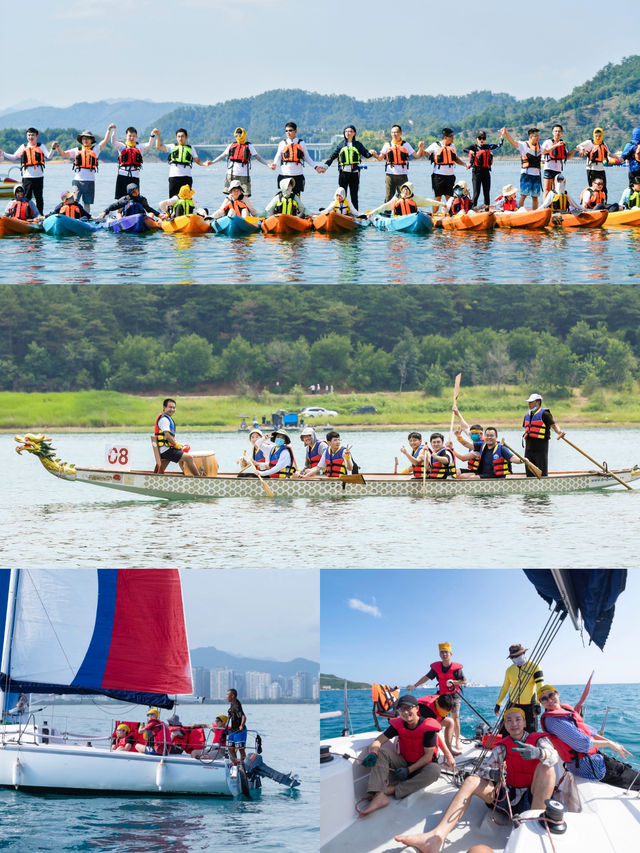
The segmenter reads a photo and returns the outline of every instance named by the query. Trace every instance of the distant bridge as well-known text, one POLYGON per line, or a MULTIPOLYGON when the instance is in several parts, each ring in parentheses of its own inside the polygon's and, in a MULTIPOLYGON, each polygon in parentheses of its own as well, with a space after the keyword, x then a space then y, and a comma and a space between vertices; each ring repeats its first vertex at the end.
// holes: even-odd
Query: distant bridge
MULTIPOLYGON (((319 160, 327 157, 330 152, 337 146, 333 143, 329 142, 323 143, 314 143, 304 140, 310 155, 315 160, 319 160)), ((251 143, 256 148, 265 150, 260 152, 265 156, 272 151, 275 156, 279 142, 258 143, 251 143)), ((196 149, 206 148, 214 150, 223 151, 229 143, 208 143, 194 142, 193 144, 196 149)))

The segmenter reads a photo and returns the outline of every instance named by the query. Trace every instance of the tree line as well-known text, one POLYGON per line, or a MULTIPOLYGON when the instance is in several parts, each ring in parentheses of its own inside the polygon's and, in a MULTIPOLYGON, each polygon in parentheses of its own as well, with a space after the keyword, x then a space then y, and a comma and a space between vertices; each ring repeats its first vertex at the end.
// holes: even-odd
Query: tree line
POLYGON ((291 285, 208 287, 202 286, 6 286, 0 306, 0 390, 53 391, 108 389, 132 393, 153 392, 170 386, 182 392, 230 386, 243 393, 264 389, 285 391, 319 382, 334 385, 337 391, 422 390, 436 395, 462 370, 466 383, 499 386, 522 381, 561 393, 573 386, 582 386, 587 393, 604 386, 627 387, 639 377, 640 339, 640 288, 624 286, 594 287, 467 285, 390 287, 346 285, 339 288, 291 285))

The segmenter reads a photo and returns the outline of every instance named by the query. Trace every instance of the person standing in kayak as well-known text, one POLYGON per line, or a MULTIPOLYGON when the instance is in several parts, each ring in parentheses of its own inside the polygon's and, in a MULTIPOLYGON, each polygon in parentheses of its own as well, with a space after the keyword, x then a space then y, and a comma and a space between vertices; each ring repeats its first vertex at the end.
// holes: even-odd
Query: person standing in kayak
POLYGON ((532 202, 532 209, 538 209, 538 199, 542 191, 541 176, 541 151, 539 141, 539 129, 534 127, 529 128, 526 140, 516 141, 504 126, 500 131, 501 135, 508 140, 513 147, 517 148, 521 156, 520 196, 519 207, 524 207, 527 196, 531 194, 532 202))
POLYGON ((391 141, 384 144, 379 154, 371 153, 379 161, 385 161, 385 203, 390 201, 396 195, 400 195, 400 189, 408 181, 409 159, 413 156, 416 160, 423 156, 424 144, 421 140, 417 152, 411 145, 402 138, 402 129, 400 125, 396 124, 391 127, 391 141))
POLYGON ((34 127, 29 127, 26 132, 27 143, 19 146, 13 154, 0 150, 0 159, 11 161, 20 160, 21 176, 25 201, 30 201, 33 197, 38 213, 44 213, 44 204, 43 193, 45 160, 50 160, 58 143, 52 143, 52 147, 49 151, 46 146, 38 142, 39 131, 34 127))
MULTIPOLYGON (((461 688, 466 682, 461 663, 453 661, 451 643, 445 642, 438 645, 440 661, 431 663, 429 671, 414 684, 406 686, 408 690, 414 690, 428 680, 437 679, 438 685, 438 695, 450 695, 452 700, 451 715, 454 725, 455 744, 451 743, 451 750, 454 755, 460 755, 460 721, 459 717, 460 701, 459 693, 461 688)), ((430 440, 433 442, 433 435, 430 440)))
POLYGON ((73 169, 76 173, 77 177, 72 181, 72 185, 75 189, 76 200, 80 200, 86 210, 90 212, 93 203, 95 199, 95 187, 99 156, 108 143, 112 132, 115 128, 115 124, 110 124, 101 142, 97 143, 94 135, 88 130, 82 131, 76 138, 80 146, 65 150, 56 142, 52 144, 61 156, 73 160, 73 169))
MULTIPOLYGON (((523 418, 525 457, 542 470, 542 476, 548 476, 548 457, 550 434, 552 429, 561 439, 566 433, 559 428, 549 410, 542 407, 542 396, 534 391, 527 400, 528 409, 523 418)), ((526 468, 527 476, 536 476, 526 468)))
POLYGON ((132 183, 140 186, 140 173, 143 161, 143 152, 153 145, 153 134, 146 143, 139 143, 137 129, 130 125, 125 132, 125 142, 120 141, 117 137, 117 129, 114 124, 110 143, 118 150, 118 170, 115 187, 114 198, 120 200, 128 191, 127 187, 132 183))
POLYGON ((305 178, 303 171, 306 162, 320 174, 326 172, 326 167, 316 163, 309 154, 305 142, 297 136, 297 123, 290 121, 285 126, 285 139, 280 141, 276 154, 270 168, 278 171, 277 183, 279 187, 284 178, 293 178, 295 183, 295 194, 299 196, 305 189, 305 178))
POLYGON ((609 150, 607 146, 604 142, 604 130, 600 127, 596 127, 593 131, 592 138, 581 143, 577 146, 577 150, 580 155, 587 158, 587 184, 591 185, 596 177, 602 178, 605 194, 607 193, 605 164, 608 162, 609 154, 609 150))
POLYGON ((228 164, 223 193, 228 194, 232 182, 240 182, 242 191, 248 199, 251 195, 251 184, 250 171, 252 159, 268 167, 270 163, 260 155, 253 144, 247 140, 245 128, 237 127, 234 132, 235 141, 229 144, 220 155, 210 161, 212 166, 226 157, 228 164))
POLYGON ((377 157, 377 152, 373 149, 367 150, 363 144, 356 139, 356 126, 348 124, 343 131, 343 139, 324 163, 328 169, 337 158, 339 174, 338 184, 342 188, 349 193, 353 207, 357 209, 359 197, 359 188, 361 165, 362 158, 368 159, 372 157, 377 157))
POLYGON ((162 143, 160 129, 154 128, 151 135, 155 140, 157 150, 168 152, 169 172, 168 185, 170 198, 178 194, 180 189, 183 185, 193 186, 192 168, 193 162, 203 167, 211 165, 212 160, 202 161, 198 155, 194 146, 188 144, 188 134, 185 128, 176 129, 176 143, 170 143, 166 146, 162 143))
POLYGON ((499 143, 486 143, 486 132, 481 130, 477 133, 476 143, 464 148, 463 152, 469 154, 469 163, 467 168, 471 168, 472 174, 473 197, 472 204, 474 208, 478 205, 481 190, 483 194, 485 209, 488 209, 491 202, 490 194, 491 182, 491 169, 493 162, 493 152, 503 146, 504 140, 503 134, 499 143))
POLYGON ((434 142, 424 150, 424 156, 428 156, 434 166, 431 178, 433 195, 438 201, 443 197, 448 200, 453 194, 454 186, 456 182, 455 173, 455 165, 467 166, 458 156, 453 142, 455 134, 451 128, 445 126, 442 130, 442 138, 440 142, 434 142))
POLYGON ((555 124, 552 129, 552 137, 543 142, 540 149, 544 167, 543 176, 543 195, 554 189, 554 182, 558 176, 563 176, 563 171, 564 163, 576 153, 577 148, 570 152, 563 139, 563 126, 560 124, 555 124))

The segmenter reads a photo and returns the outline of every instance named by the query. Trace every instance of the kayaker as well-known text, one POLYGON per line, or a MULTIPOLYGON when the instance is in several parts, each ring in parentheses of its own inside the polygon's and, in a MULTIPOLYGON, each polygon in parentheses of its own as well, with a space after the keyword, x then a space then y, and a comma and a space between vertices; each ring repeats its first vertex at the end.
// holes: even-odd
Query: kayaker
POLYGON ((245 196, 243 184, 238 178, 230 182, 228 186, 228 196, 217 210, 213 213, 211 218, 215 220, 225 216, 238 216, 242 217, 251 216, 257 217, 258 213, 245 196))
POLYGON ((563 215, 569 213, 578 214, 585 211, 582 205, 571 197, 568 193, 566 187, 566 179, 561 173, 555 178, 554 189, 547 193, 541 206, 543 208, 551 207, 554 215, 563 215))
POLYGON ((502 194, 495 199, 494 209, 498 211, 507 212, 513 212, 519 209, 516 198, 517 194, 517 188, 511 184, 507 184, 502 189, 502 194))
POLYGON ((460 721, 459 717, 460 701, 460 688, 466 684, 466 679, 463 672, 463 665, 453 660, 451 643, 445 642, 438 645, 439 656, 440 660, 431 663, 429 671, 424 675, 413 685, 408 685, 407 689, 412 691, 429 680, 436 679, 438 687, 436 693, 451 696, 451 715, 454 725, 455 744, 451 741, 451 748, 454 755, 460 755, 460 721))
POLYGON ((204 476, 199 470, 193 458, 176 440, 176 427, 173 419, 176 409, 176 401, 171 398, 165 398, 162 405, 163 409, 156 419, 154 432, 161 460, 159 473, 164 473, 169 463, 172 462, 186 466, 194 477, 204 476))
POLYGON ((484 759, 477 771, 466 778, 448 806, 436 827, 428 832, 395 836, 395 840, 422 853, 439 853, 447 837, 463 817, 473 796, 480 797, 491 809, 496 805, 495 822, 510 823, 510 814, 516 814, 531 809, 541 812, 545 810, 545 801, 552 797, 556 781, 555 765, 559 762, 559 757, 549 738, 539 733, 527 733, 523 712, 515 708, 505 714, 505 725, 508 731, 508 737, 496 745, 484 759), (502 786, 502 770, 505 763, 507 792, 502 786))
POLYGON ((449 446, 445 446, 443 433, 433 433, 430 437, 429 444, 426 448, 427 479, 443 479, 456 476, 455 465, 455 460, 453 449, 449 446))
POLYGON ((90 131, 86 130, 78 134, 76 138, 80 147, 75 147, 64 151, 57 141, 51 145, 56 148, 60 156, 73 160, 73 169, 76 173, 76 178, 72 180, 72 185, 75 189, 76 199, 80 200, 89 213, 95 198, 95 187, 99 156, 108 143, 111 133, 115 128, 115 124, 110 124, 103 139, 98 144, 95 137, 90 131))
POLYGON ((542 191, 541 176, 541 153, 539 141, 540 129, 533 127, 529 128, 526 140, 516 141, 504 126, 500 131, 501 135, 508 140, 510 144, 520 152, 521 159, 520 194, 519 207, 524 207, 527 196, 531 195, 532 203, 532 209, 538 209, 538 199, 542 191))
POLYGON ((627 161, 629 173, 629 186, 633 187, 633 181, 640 173, 640 127, 635 127, 632 132, 632 141, 626 144, 621 153, 621 160, 627 161))
POLYGON ((353 461, 351 455, 351 445, 342 445, 340 434, 335 430, 331 430, 326 433, 326 438, 328 445, 323 452, 318 464, 311 468, 302 472, 302 476, 307 477, 312 477, 324 473, 331 478, 338 478, 341 474, 345 474, 353 470, 353 461))
POLYGON ((40 221, 42 218, 34 202, 30 200, 26 199, 25 189, 21 184, 17 184, 13 189, 14 199, 7 204, 4 213, 5 216, 15 218, 24 221, 40 221))
POLYGON ((389 727, 370 744, 367 755, 361 760, 362 765, 370 769, 367 790, 371 800, 367 807, 359 811, 361 818, 389 804, 389 794, 400 800, 434 783, 440 775, 440 766, 437 762, 438 746, 438 736, 441 726, 435 719, 425 719, 420 716, 416 698, 409 693, 398 698, 398 716, 389 720, 389 727), (385 743, 397 738, 398 750, 382 749, 385 743))
POLYGON ((608 161, 610 151, 604 141, 604 130, 600 127, 596 127, 593 131, 592 138, 584 141, 577 146, 578 153, 587 158, 587 181, 588 185, 592 185, 594 178, 600 176, 603 181, 605 194, 607 193, 606 174, 605 165, 608 161))
POLYGON ((340 185, 336 190, 332 202, 325 208, 319 211, 320 214, 328 214, 334 212, 341 213, 342 215, 349 216, 353 218, 360 218, 361 215, 353 202, 351 204, 347 201, 345 189, 340 185))
POLYGON ((227 691, 226 697, 230 704, 228 711, 227 738, 227 743, 230 761, 235 765, 237 763, 236 752, 236 748, 238 750, 241 762, 245 759, 245 750, 247 734, 246 727, 246 717, 244 714, 242 706, 237 697, 237 690, 233 688, 227 691))
POLYGON ((452 196, 446 201, 446 215, 454 216, 460 213, 467 213, 474 208, 473 202, 470 196, 467 182, 463 180, 458 180, 454 186, 452 196))
POLYGON ((390 211, 393 216, 397 216, 406 215, 417 212, 419 207, 436 207, 441 203, 433 199, 417 197, 415 196, 413 183, 409 181, 405 181, 399 188, 399 196, 395 196, 376 208, 367 212, 366 216, 369 218, 383 211, 390 211))
POLYGON ((305 178, 303 171, 306 162, 320 174, 326 172, 326 167, 316 163, 309 154, 305 142, 297 136, 297 123, 290 121, 285 126, 285 139, 280 141, 275 157, 269 167, 273 170, 278 170, 277 185, 281 186, 283 178, 293 178, 295 183, 295 193, 299 196, 305 189, 305 178))
POLYGON ((472 202, 474 208, 478 205, 481 190, 483 193, 485 209, 488 209, 491 201, 491 169, 493 162, 493 152, 503 146, 504 140, 504 135, 502 135, 499 143, 486 143, 486 131, 481 130, 477 133, 476 142, 463 149, 463 153, 469 153, 469 162, 466 168, 471 168, 472 176, 473 197, 472 202))
MULTIPOLYGON (((591 183, 591 185, 583 190, 580 197, 580 203, 583 208, 589 210, 599 210, 608 209, 607 203, 607 197, 605 189, 604 178, 596 173, 591 183)), ((617 209, 617 205, 614 207, 617 209)))
POLYGON ((197 207, 194 201, 195 196, 195 192, 189 184, 185 184, 179 188, 177 194, 168 199, 162 200, 159 205, 161 211, 166 214, 173 220, 178 216, 187 216, 196 213, 203 216, 207 214, 206 209, 197 207))
POLYGON ((237 127, 234 132, 235 141, 229 144, 220 155, 210 161, 211 166, 226 158, 228 163, 223 193, 228 194, 232 182, 240 182, 242 191, 247 198, 251 196, 251 184, 250 171, 252 159, 268 167, 270 163, 260 155, 253 144, 247 141, 245 128, 237 127))
POLYGON ((176 129, 176 142, 163 145, 161 138, 161 131, 157 128, 153 128, 152 135, 155 140, 156 150, 168 152, 169 172, 168 184, 170 197, 177 195, 181 187, 185 185, 192 187, 193 181, 192 170, 193 162, 203 167, 211 165, 211 160, 204 161, 200 159, 194 146, 188 144, 188 134, 185 128, 176 129))
POLYGON ((625 188, 621 196, 619 203, 619 209, 630 209, 640 207, 640 173, 637 173, 632 179, 632 183, 630 187, 625 188))
POLYGON ((410 452, 404 445, 400 448, 400 452, 408 459, 411 466, 409 470, 414 478, 421 479, 423 478, 426 450, 421 433, 413 431, 408 434, 408 442, 411 449, 410 452))
POLYGON ((439 201, 443 196, 446 200, 452 196, 455 183, 455 167, 456 163, 466 168, 464 161, 459 158, 454 143, 454 131, 450 128, 446 127, 442 129, 442 137, 440 142, 434 142, 424 150, 424 156, 428 156, 433 166, 431 178, 432 189, 434 197, 439 201))
POLYGON ((372 157, 377 157, 377 152, 373 149, 367 150, 363 144, 356 139, 356 127, 351 124, 345 127, 343 131, 343 138, 325 162, 328 169, 336 159, 338 163, 339 178, 338 183, 340 187, 349 192, 353 207, 357 209, 359 198, 359 187, 362 158, 368 159, 372 157))
POLYGON ((560 756, 567 771, 579 777, 602 782, 617 787, 636 791, 640 790, 640 772, 626 763, 602 754, 598 748, 608 748, 625 758, 632 754, 620 744, 597 733, 595 729, 587 724, 571 705, 561 702, 557 688, 547 684, 538 688, 538 698, 544 709, 540 722, 542 730, 549 733, 549 737, 560 756))
POLYGON ((299 471, 293 476, 297 478, 304 476, 309 470, 317 465, 328 446, 327 442, 318 438, 314 428, 312 427, 305 427, 300 434, 300 438, 305 448, 305 459, 303 471, 299 471))
POLYGON ((536 689, 544 683, 543 672, 539 664, 527 658, 525 654, 528 650, 518 643, 510 645, 508 651, 508 658, 511 662, 505 673, 504 680, 494 708, 494 715, 499 716, 502 701, 508 696, 508 702, 507 709, 514 707, 521 709, 525 716, 525 724, 528 731, 532 732, 537 730, 537 716, 539 709, 536 705, 536 689))
MULTIPOLYGON (((542 407, 542 396, 537 392, 533 392, 527 400, 528 409, 523 419, 522 425, 524 429, 524 454, 528 460, 541 469, 543 477, 548 475, 548 457, 550 434, 552 429, 561 439, 566 433, 560 429, 554 419, 550 410, 542 407)), ((536 476, 527 467, 526 472, 527 476, 536 476)))
POLYGON ((424 142, 420 142, 417 152, 411 145, 402 138, 402 129, 400 125, 396 124, 391 127, 391 142, 385 142, 379 154, 371 153, 379 161, 385 161, 385 203, 391 200, 394 195, 399 195, 402 185, 408 181, 409 160, 412 156, 417 159, 423 156, 424 142))
POLYGON ((0 148, 0 159, 5 159, 9 161, 20 161, 21 175, 22 184, 24 188, 24 201, 34 200, 38 213, 44 213, 44 204, 43 193, 45 161, 50 160, 58 143, 52 143, 51 151, 38 141, 39 131, 34 127, 29 127, 26 132, 26 144, 21 144, 12 155, 0 148))
POLYGON ((110 143, 118 150, 118 170, 115 187, 114 198, 119 199, 129 192, 127 186, 134 182, 139 188, 140 182, 140 173, 143 162, 143 152, 153 145, 153 134, 146 143, 139 143, 137 129, 130 125, 125 132, 125 142, 120 141, 117 137, 117 129, 114 124, 110 143))
POLYGON ((146 213, 154 217, 162 217, 161 213, 150 206, 145 196, 140 195, 139 184, 132 182, 126 186, 126 194, 107 207, 97 218, 103 218, 110 213, 114 212, 120 216, 129 216, 137 214, 146 213))
POLYGON ((555 124, 552 129, 552 137, 543 142, 540 149, 541 153, 541 162, 544 167, 543 176, 543 195, 554 189, 555 179, 562 174, 565 162, 570 159, 576 153, 577 147, 570 152, 563 139, 563 126, 560 124, 555 124))
POLYGON ((76 219, 82 219, 91 220, 91 213, 76 201, 75 193, 70 190, 66 190, 61 193, 61 202, 47 216, 58 214, 64 215, 76 219))
POLYGON ((471 454, 460 454, 458 458, 464 461, 479 459, 477 474, 466 475, 468 479, 479 478, 503 478, 511 473, 511 465, 516 464, 523 464, 508 450, 499 442, 497 428, 492 426, 485 428, 483 439, 469 442, 461 435, 460 442, 471 449, 471 454))
POLYGON ((259 468, 264 469, 264 476, 272 478, 291 478, 295 473, 297 468, 291 445, 291 439, 287 431, 282 428, 280 428, 271 433, 271 445, 265 467, 262 463, 259 468))
POLYGON ((299 196, 296 192, 296 182, 295 177, 283 177, 279 184, 280 190, 267 205, 263 213, 265 217, 280 213, 284 213, 290 215, 303 217, 308 214, 299 196))

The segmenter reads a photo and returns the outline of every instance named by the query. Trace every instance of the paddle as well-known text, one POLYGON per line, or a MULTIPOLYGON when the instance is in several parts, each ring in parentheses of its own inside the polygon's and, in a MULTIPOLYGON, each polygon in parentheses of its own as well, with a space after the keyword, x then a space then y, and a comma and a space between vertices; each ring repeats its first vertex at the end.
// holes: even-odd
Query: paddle
POLYGON ((562 439, 577 451, 588 459, 607 475, 612 477, 626 488, 633 491, 631 486, 614 473, 610 471, 579 447, 568 439, 563 435, 559 435, 558 440, 562 439))
POLYGON ((532 471, 538 479, 542 479, 542 474, 541 470, 526 458, 517 453, 514 449, 510 447, 503 441, 502 442, 503 446, 513 454, 519 461, 524 463, 527 468, 532 471))
MULTIPOLYGON (((461 382, 461 373, 456 375, 454 384, 453 399, 452 411, 449 434, 449 444, 453 445, 453 431, 455 415, 454 409, 456 408, 461 382)), ((454 462, 456 477, 459 471, 457 458, 454 451, 452 451, 454 462)))
POLYGON ((267 496, 274 498, 274 493, 272 489, 269 484, 265 482, 263 478, 260 476, 252 459, 245 457, 245 458, 248 463, 248 467, 251 467, 256 474, 267 496))

